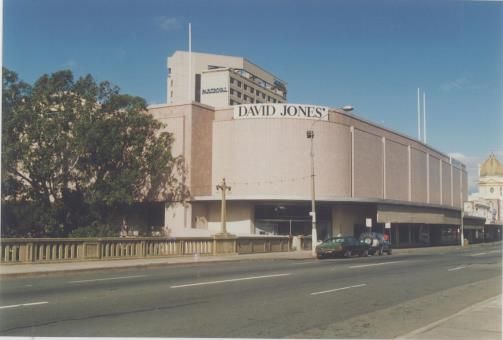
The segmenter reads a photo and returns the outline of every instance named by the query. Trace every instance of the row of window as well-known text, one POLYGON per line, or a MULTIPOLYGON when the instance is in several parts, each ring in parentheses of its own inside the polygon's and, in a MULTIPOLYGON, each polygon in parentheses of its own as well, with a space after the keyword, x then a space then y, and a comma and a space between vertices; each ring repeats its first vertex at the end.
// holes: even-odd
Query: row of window
MULTIPOLYGON (((239 105, 244 103, 240 102, 239 102, 232 99, 230 99, 229 102, 230 105, 239 105)), ((262 103, 262 102, 257 100, 256 103, 262 103)))
MULTIPOLYGON (((249 96, 245 94, 243 97, 244 101, 251 103, 262 103, 265 101, 256 100, 252 97, 249 96)), ((230 93, 231 95, 235 95, 236 97, 241 98, 242 97, 242 93, 233 89, 230 89, 230 93)), ((271 98, 269 95, 268 97, 268 102, 271 103, 279 103, 279 101, 274 98, 271 98)))
POLYGON ((238 80, 231 77, 230 79, 230 83, 233 84, 235 84, 236 83, 238 87, 241 87, 241 81, 238 80))
MULTIPOLYGON (((250 86, 245 83, 243 87, 243 88, 246 92, 247 89, 251 94, 254 94, 255 93, 259 98, 261 95, 264 100, 266 99, 266 94, 250 86)), ((242 83, 242 82, 232 77, 230 77, 230 82, 231 84, 235 84, 238 86, 236 87, 241 87, 242 83)), ((268 100, 269 102, 273 102, 273 99, 276 100, 268 95, 268 100)))
MULTIPOLYGON (((243 97, 245 101, 249 101, 252 103, 262 103, 262 101, 256 100, 254 102, 254 98, 249 96, 245 94, 243 97)), ((242 97, 242 93, 239 91, 235 90, 231 88, 230 90, 230 94, 233 95, 238 96, 236 97, 240 98, 242 97)), ((267 95, 267 102, 278 103, 279 101, 267 95)), ((262 94, 262 98, 265 99, 266 99, 266 98, 265 94, 262 94)))

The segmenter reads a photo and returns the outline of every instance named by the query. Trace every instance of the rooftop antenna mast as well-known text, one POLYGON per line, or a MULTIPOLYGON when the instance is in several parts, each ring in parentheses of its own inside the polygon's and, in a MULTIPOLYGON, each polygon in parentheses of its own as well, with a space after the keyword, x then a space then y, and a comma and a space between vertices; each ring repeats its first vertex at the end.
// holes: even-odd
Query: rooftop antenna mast
POLYGON ((424 91, 423 94, 423 141, 426 145, 427 142, 426 127, 426 95, 424 91))
POLYGON ((189 103, 191 103, 193 99, 192 96, 192 58, 191 53, 192 55, 191 40, 191 23, 189 23, 188 30, 189 46, 188 75, 188 95, 189 103))
POLYGON ((418 140, 421 141, 421 113, 420 94, 420 88, 418 88, 417 91, 417 121, 418 127, 417 125, 418 133, 418 140))

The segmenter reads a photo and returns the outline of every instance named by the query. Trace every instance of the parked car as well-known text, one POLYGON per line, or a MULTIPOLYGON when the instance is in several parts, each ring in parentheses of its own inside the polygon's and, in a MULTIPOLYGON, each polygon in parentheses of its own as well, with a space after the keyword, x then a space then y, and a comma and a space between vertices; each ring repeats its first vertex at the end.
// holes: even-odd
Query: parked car
POLYGON ((391 243, 382 233, 372 232, 367 232, 360 235, 359 239, 369 246, 369 255, 383 255, 383 253, 387 253, 388 255, 392 255, 392 247, 391 243))
POLYGON ((318 260, 326 257, 339 255, 347 257, 350 257, 354 254, 358 254, 360 256, 368 256, 370 247, 367 243, 352 236, 344 236, 340 237, 336 237, 325 240, 324 242, 316 247, 316 253, 318 260))

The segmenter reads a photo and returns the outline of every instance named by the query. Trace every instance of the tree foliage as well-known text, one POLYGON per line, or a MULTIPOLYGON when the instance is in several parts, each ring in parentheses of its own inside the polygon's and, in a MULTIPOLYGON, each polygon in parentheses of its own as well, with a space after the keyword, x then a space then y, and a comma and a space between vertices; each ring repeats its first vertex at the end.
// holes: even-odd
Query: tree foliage
POLYGON ((67 70, 40 77, 33 86, 20 81, 15 73, 3 68, 2 174, 2 204, 29 205, 37 213, 32 222, 32 227, 46 234, 66 235, 76 228, 109 224, 110 211, 126 211, 133 203, 152 200, 159 201, 182 201, 189 195, 183 180, 185 172, 183 158, 172 156, 171 147, 173 140, 172 134, 160 131, 164 126, 147 113, 145 99, 120 93, 119 89, 106 82, 98 83, 89 75, 75 80, 71 72, 67 70))

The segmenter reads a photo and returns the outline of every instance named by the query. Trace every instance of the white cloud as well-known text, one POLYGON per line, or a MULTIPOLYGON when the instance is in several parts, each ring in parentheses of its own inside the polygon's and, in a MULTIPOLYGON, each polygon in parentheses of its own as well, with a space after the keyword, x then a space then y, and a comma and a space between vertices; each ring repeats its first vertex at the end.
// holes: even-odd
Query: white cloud
POLYGON ((469 80, 463 77, 458 77, 457 79, 446 82, 440 85, 441 90, 445 91, 446 92, 450 92, 454 90, 458 90, 463 88, 469 85, 469 80))
POLYGON ((445 92, 451 92, 459 90, 468 90, 479 91, 488 88, 488 85, 484 83, 475 83, 467 78, 465 77, 459 77, 455 79, 445 82, 440 85, 440 89, 445 92))
POLYGON ((181 25, 178 19, 173 17, 169 17, 161 16, 155 19, 156 22, 159 27, 163 30, 168 31, 172 31, 180 29, 181 25))

